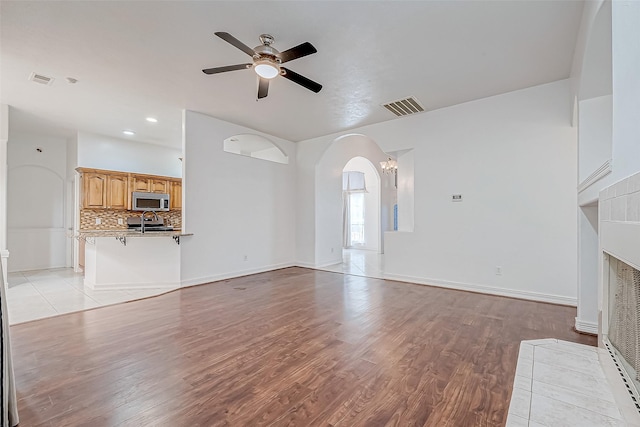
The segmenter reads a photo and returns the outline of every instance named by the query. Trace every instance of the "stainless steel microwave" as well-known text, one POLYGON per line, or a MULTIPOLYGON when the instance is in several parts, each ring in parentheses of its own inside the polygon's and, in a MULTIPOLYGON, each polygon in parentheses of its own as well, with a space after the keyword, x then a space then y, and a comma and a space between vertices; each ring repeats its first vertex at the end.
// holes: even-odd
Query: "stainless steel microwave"
POLYGON ((137 211, 143 211, 147 210, 154 211, 169 211, 170 207, 170 198, 169 194, 165 193, 132 192, 132 210, 137 211))

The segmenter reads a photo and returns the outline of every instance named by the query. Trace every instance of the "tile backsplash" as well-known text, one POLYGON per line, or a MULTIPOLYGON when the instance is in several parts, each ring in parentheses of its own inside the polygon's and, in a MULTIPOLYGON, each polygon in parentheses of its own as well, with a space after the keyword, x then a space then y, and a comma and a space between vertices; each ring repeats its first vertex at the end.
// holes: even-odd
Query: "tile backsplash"
MULTIPOLYGON (((98 209, 80 209, 80 230, 102 230, 127 229, 127 218, 133 216, 140 216, 140 212, 124 210, 98 209), (96 225, 96 218, 99 218, 101 223, 96 225), (122 224, 118 224, 118 219, 122 219, 122 224)), ((181 228, 181 210, 173 210, 166 212, 159 212, 158 215, 164 219, 165 225, 170 225, 176 228, 181 228)))

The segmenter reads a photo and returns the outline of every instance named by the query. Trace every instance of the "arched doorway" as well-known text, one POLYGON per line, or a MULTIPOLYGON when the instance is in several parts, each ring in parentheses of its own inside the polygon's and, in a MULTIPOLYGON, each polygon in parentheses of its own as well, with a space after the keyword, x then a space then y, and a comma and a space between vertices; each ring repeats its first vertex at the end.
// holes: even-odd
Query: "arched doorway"
POLYGON ((376 142, 364 135, 351 134, 339 137, 330 144, 315 165, 315 231, 315 268, 374 277, 382 277, 382 254, 384 250, 384 232, 393 230, 393 208, 396 198, 396 189, 393 175, 383 175, 380 164, 390 157, 380 149, 376 142), (378 218, 375 220, 376 238, 368 240, 378 243, 370 250, 357 254, 357 261, 352 256, 345 257, 343 250, 344 245, 343 192, 343 173, 347 164, 354 158, 361 158, 355 161, 373 169, 375 178, 370 179, 371 183, 377 183, 379 198, 377 205, 378 218), (375 269, 366 267, 371 258, 375 258, 371 262, 377 265, 375 269))

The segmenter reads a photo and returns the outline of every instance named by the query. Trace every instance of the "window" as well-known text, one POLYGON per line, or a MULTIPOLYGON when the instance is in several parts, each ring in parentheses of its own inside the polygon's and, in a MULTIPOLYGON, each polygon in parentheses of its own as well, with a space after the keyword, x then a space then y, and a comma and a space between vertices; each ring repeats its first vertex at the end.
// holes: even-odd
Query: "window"
POLYGON ((362 191, 358 193, 349 193, 349 200, 350 208, 349 229, 351 246, 365 245, 364 231, 365 209, 365 195, 362 191))

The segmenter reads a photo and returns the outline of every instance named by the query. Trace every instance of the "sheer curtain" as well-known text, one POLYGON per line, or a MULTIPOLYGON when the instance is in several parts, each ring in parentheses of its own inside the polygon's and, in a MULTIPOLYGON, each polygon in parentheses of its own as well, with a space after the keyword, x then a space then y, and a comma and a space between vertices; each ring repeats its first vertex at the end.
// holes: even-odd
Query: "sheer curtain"
POLYGON ((2 272, 2 266, 0 263, 0 319, 1 323, 0 327, 1 349, 0 355, 1 369, 0 373, 2 385, 2 426, 8 426, 12 427, 18 424, 18 416, 14 374, 12 364, 7 304, 6 295, 6 290, 2 272))
POLYGON ((343 247, 347 248, 351 247, 355 244, 364 244, 364 226, 363 195, 366 191, 365 176, 363 172, 355 171, 343 171, 343 247), (355 201, 356 209, 352 208, 355 201), (358 217, 354 219, 354 214, 358 217))

